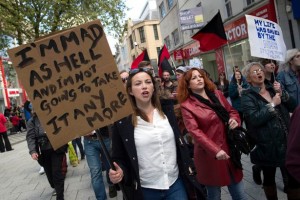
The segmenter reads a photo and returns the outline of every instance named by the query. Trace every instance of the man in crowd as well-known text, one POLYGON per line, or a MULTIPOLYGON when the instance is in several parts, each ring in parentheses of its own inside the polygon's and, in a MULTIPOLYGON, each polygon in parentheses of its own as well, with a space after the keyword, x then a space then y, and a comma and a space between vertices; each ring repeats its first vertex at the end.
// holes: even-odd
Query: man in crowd
POLYGON ((125 87, 126 85, 129 74, 126 70, 122 70, 121 72, 120 70, 120 76, 122 81, 125 87))
POLYGON ((281 84, 281 87, 287 91, 292 98, 296 101, 297 105, 300 105, 300 53, 299 49, 291 49, 287 51, 285 65, 286 63, 286 68, 278 74, 277 79, 281 84))
POLYGON ((90 171, 92 184, 95 195, 97 200, 105 200, 107 199, 104 182, 103 181, 102 171, 106 170, 108 185, 109 183, 109 197, 112 198, 117 196, 117 192, 115 187, 110 181, 108 174, 110 167, 102 149, 102 147, 97 137, 96 132, 96 131, 101 134, 104 140, 104 143, 107 149, 110 149, 110 146, 111 140, 109 136, 109 128, 110 127, 106 126, 104 127, 99 129, 85 136, 84 137, 84 145, 85 153, 87 161, 90 171), (106 169, 102 170, 102 168, 103 167, 106 169))

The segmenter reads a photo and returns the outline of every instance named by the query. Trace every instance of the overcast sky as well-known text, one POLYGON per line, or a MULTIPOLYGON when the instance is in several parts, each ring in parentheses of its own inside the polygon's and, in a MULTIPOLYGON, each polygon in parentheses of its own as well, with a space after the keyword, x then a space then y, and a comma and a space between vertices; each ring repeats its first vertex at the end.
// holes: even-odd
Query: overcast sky
MULTIPOLYGON (((125 0, 125 2, 127 6, 129 9, 126 13, 126 19, 130 18, 133 19, 137 19, 141 13, 147 1, 148 0, 125 0)), ((111 49, 113 54, 115 54, 115 45, 117 41, 117 39, 115 39, 109 35, 107 35, 107 38, 111 49)))

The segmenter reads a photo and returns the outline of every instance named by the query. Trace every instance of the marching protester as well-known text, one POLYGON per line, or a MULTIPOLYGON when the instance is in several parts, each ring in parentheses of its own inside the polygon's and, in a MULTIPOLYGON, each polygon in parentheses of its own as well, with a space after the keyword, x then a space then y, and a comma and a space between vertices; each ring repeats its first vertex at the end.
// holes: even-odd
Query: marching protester
POLYGON ((229 146, 226 139, 226 134, 227 128, 222 119, 225 119, 231 129, 235 128, 240 125, 240 121, 238 112, 232 108, 226 99, 219 90, 216 90, 216 87, 212 81, 207 77, 205 72, 200 69, 194 68, 186 72, 179 82, 178 89, 178 100, 181 105, 181 109, 183 120, 188 132, 192 135, 194 142, 194 158, 197 175, 197 179, 200 183, 205 185, 207 190, 207 199, 210 200, 221 199, 221 187, 226 185, 233 199, 238 199, 242 200, 247 198, 245 193, 242 179, 243 175, 242 170, 236 167, 231 160, 229 153, 229 146))
POLYGON ((247 88, 248 88, 248 84, 244 77, 242 75, 241 71, 237 70, 235 70, 234 74, 230 82, 229 87, 229 95, 232 105, 238 112, 240 116, 241 124, 243 123, 243 114, 241 108, 241 99, 242 91, 247 88))
POLYGON ((217 87, 217 89, 221 91, 223 95, 227 98, 229 94, 227 93, 229 93, 228 88, 229 90, 229 82, 226 78, 226 76, 224 72, 220 72, 222 73, 219 73, 218 79, 215 83, 215 84, 217 87))
POLYGON ((5 114, 0 113, 0 152, 2 153, 6 151, 4 150, 9 151, 14 150, 11 146, 7 133, 7 129, 6 126, 7 120, 5 116, 3 115, 5 114), (4 139, 4 144, 3 142, 4 139))
POLYGON ((72 140, 72 143, 75 153, 77 156, 78 158, 77 147, 78 146, 80 152, 81 158, 81 160, 85 159, 85 152, 82 144, 82 140, 81 136, 78 137, 72 140))
POLYGON ((298 49, 289 49, 286 54, 285 65, 286 65, 284 69, 278 73, 277 78, 278 82, 280 82, 283 89, 285 89, 294 100, 296 101, 297 105, 300 105, 300 50, 298 49))
MULTIPOLYGON (((272 84, 275 84, 273 83, 276 82, 275 76, 276 77, 276 60, 264 59, 261 61, 262 66, 264 67, 265 81, 267 81, 272 84)), ((252 167, 253 179, 256 184, 260 185, 262 184, 261 173, 262 168, 258 165, 253 165, 252 167)), ((284 166, 280 168, 283 180, 284 188, 284 190, 285 194, 287 190, 288 180, 286 168, 284 166)))
POLYGON ((250 88, 244 91, 241 100, 242 110, 244 114, 246 126, 250 135, 254 139, 256 146, 251 152, 250 155, 251 162, 260 166, 263 173, 263 188, 267 199, 272 200, 277 199, 277 191, 275 179, 276 167, 284 167, 287 142, 286 137, 288 133, 289 121, 290 117, 288 112, 292 112, 295 107, 288 93, 281 88, 280 83, 276 82, 273 85, 265 81, 264 67, 259 63, 253 62, 247 65, 244 70, 246 79, 250 85, 250 88))
POLYGON ((129 74, 126 70, 122 70, 121 72, 120 70, 120 74, 119 72, 122 81, 125 87, 126 85, 129 74))
POLYGON ((64 162, 66 162, 67 145, 64 145, 58 149, 54 150, 43 128, 37 115, 34 112, 31 119, 27 123, 27 133, 26 138, 30 155, 31 155, 32 159, 38 161, 41 166, 43 166, 48 180, 51 187, 54 188, 53 195, 54 196, 56 195, 56 200, 64 200, 64 189, 65 173, 63 166, 64 162))
POLYGON ((275 77, 276 79, 276 62, 275 60, 267 59, 263 59, 261 62, 261 63, 264 68, 265 79, 269 81, 269 82, 273 84, 276 80, 275 77))
MULTIPOLYGON (((131 70, 128 80, 126 88, 128 94, 134 110, 133 114, 114 123, 112 138, 112 158, 114 162, 115 170, 110 169, 109 176, 113 183, 123 183, 125 190, 128 199, 132 200, 136 199, 141 200, 158 200, 162 199, 183 200, 188 199, 187 189, 191 190, 195 187, 199 188, 199 185, 195 183, 192 160, 189 157, 187 149, 180 135, 173 109, 164 109, 164 105, 161 107, 154 78, 148 68, 139 68, 131 70), (189 180, 196 185, 187 185, 189 180)), ((201 188, 199 190, 200 198, 204 198, 201 188)))
POLYGON ((300 117, 300 106, 298 106, 295 110, 291 118, 291 120, 288 138, 287 144, 286 165, 288 172, 288 183, 289 187, 287 192, 288 194, 288 200, 299 200, 300 198, 300 171, 299 173, 300 165, 300 125, 299 121, 300 117))
POLYGON ((117 196, 117 192, 115 186, 110 182, 108 174, 109 170, 109 164, 102 149, 102 147, 97 137, 96 132, 97 131, 102 135, 104 144, 107 149, 110 149, 111 140, 109 136, 109 128, 110 127, 106 126, 104 127, 99 129, 85 136, 84 137, 84 145, 86 157, 91 176, 92 186, 97 200, 105 200, 107 199, 104 182, 103 181, 102 171, 106 170, 107 177, 107 181, 109 186, 109 197, 112 198, 117 196), (103 170, 102 167, 106 167, 103 170))

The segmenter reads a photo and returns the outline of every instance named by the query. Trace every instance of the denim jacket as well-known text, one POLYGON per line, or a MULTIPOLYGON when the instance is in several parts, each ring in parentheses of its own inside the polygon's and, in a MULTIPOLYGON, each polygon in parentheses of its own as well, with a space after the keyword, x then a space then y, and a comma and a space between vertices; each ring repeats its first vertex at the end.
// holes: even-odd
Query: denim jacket
POLYGON ((289 67, 289 69, 285 71, 281 71, 277 76, 277 79, 280 83, 283 89, 287 91, 289 94, 291 99, 292 97, 296 102, 297 105, 300 105, 300 84, 298 80, 297 76, 289 67))

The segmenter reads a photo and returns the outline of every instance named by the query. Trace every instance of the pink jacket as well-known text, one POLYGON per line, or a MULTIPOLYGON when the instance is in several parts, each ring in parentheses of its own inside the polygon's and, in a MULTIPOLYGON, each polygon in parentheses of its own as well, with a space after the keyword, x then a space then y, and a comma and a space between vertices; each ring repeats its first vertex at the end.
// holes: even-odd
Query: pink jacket
POLYGON ((5 116, 1 113, 0 114, 0 133, 3 133, 7 131, 6 126, 7 125, 5 125, 7 121, 5 116))

